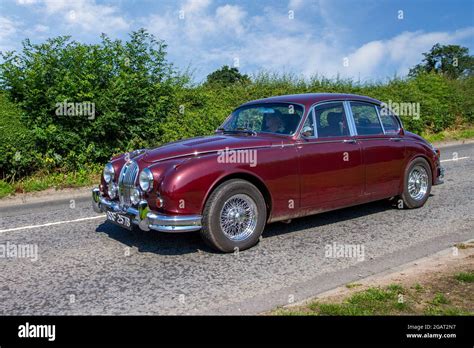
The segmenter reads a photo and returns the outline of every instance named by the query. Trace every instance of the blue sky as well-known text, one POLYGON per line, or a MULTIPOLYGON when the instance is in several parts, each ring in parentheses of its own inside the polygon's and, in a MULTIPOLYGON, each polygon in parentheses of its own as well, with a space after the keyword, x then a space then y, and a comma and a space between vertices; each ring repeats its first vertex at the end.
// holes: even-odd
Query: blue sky
POLYGON ((102 31, 114 38, 126 39, 129 32, 143 27, 168 44, 168 58, 179 69, 191 68, 198 83, 209 73, 223 65, 238 66, 242 72, 252 74, 264 70, 281 73, 292 73, 306 77, 314 75, 350 77, 364 81, 382 80, 395 74, 401 76, 422 59, 421 53, 429 50, 434 43, 458 44, 468 47, 473 55, 474 45, 474 0, 431 1, 421 0, 332 0, 275 0, 271 1, 257 0, 228 1, 222 0, 105 0, 0 0, 0 50, 18 49, 26 36, 34 42, 40 42, 49 37, 60 35, 70 35, 76 40, 88 43, 97 42, 102 31))

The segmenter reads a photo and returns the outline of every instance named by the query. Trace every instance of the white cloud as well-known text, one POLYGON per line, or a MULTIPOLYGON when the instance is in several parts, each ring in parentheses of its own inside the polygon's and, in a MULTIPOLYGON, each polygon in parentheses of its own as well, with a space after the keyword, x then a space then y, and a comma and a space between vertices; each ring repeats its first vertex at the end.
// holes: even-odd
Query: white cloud
POLYGON ((141 24, 148 29, 159 38, 167 40, 169 44, 175 40, 183 45, 201 45, 205 39, 214 38, 223 38, 227 36, 237 36, 245 33, 244 22, 247 13, 240 6, 234 5, 225 5, 217 7, 214 12, 210 8, 211 0, 188 0, 181 5, 178 10, 168 10, 163 13, 153 14, 141 21, 141 24))
POLYGON ((43 12, 50 17, 54 17, 55 23, 63 23, 70 28, 77 28, 89 32, 115 32, 123 30, 128 30, 130 26, 129 22, 121 15, 119 9, 116 7, 108 5, 97 4, 95 0, 76 0, 72 1, 62 0, 17 0, 18 4, 26 6, 33 6, 43 12))
POLYGON ((15 35, 18 31, 18 27, 22 24, 20 22, 16 22, 9 18, 4 16, 0 16, 0 51, 3 52, 12 50, 15 48, 14 39, 15 35))
POLYGON ((34 4, 39 2, 39 0, 16 0, 16 2, 20 5, 29 5, 34 4))
POLYGON ((49 31, 49 27, 45 25, 39 24, 37 25, 35 25, 34 30, 37 33, 45 33, 49 31))
POLYGON ((243 20, 247 13, 238 6, 232 5, 226 5, 217 8, 216 10, 215 17, 217 21, 217 27, 224 29, 229 29, 233 31, 240 36, 244 31, 243 20))
POLYGON ((288 4, 288 9, 293 10, 300 9, 303 5, 306 2, 303 0, 290 0, 288 4))
POLYGON ((16 26, 14 22, 10 19, 6 17, 0 16, 0 38, 4 39, 12 35, 16 32, 16 26))

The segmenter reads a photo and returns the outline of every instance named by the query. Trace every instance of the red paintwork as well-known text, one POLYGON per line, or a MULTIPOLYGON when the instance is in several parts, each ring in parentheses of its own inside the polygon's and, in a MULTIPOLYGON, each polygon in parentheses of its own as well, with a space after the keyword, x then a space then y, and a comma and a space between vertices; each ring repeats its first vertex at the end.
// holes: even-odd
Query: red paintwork
MULTIPOLYGON (((347 100, 364 101, 380 105, 379 101, 368 97, 344 94, 303 94, 268 98, 250 102, 246 104, 285 102, 303 105, 306 109, 295 137, 259 133, 255 136, 247 135, 227 135, 219 134, 173 142, 154 149, 148 149, 145 153, 132 158, 139 164, 140 170, 148 166, 154 174, 155 180, 153 192, 145 196, 152 210, 178 215, 201 214, 207 198, 219 183, 233 177, 240 177, 252 181, 264 194, 269 209, 268 222, 278 221, 395 196, 402 192, 404 171, 408 163, 415 157, 422 156, 430 162, 434 182, 439 166, 439 158, 424 139, 414 134, 401 130, 398 135, 388 135, 327 138, 307 140, 299 137, 299 132, 311 106, 319 102, 333 100, 347 100), (257 149, 257 165, 252 168, 249 164, 229 163, 217 163, 217 151, 227 149, 257 149), (157 208, 155 202, 158 191, 164 202, 163 208, 157 208), (353 138, 358 139, 356 144, 333 141, 353 138), (343 162, 342 157, 346 151, 351 159, 343 162), (400 136, 403 141, 395 142, 388 139, 400 136)), ((112 159, 117 178, 124 163, 124 155, 112 159)), ((102 179, 102 186, 107 186, 102 179)))

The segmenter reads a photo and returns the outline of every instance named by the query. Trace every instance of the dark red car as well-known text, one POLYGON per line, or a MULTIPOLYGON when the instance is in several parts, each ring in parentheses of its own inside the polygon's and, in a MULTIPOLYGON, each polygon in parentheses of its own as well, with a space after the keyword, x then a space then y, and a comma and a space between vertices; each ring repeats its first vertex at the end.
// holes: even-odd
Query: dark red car
POLYGON ((399 205, 409 208, 420 208, 429 197, 431 186, 442 183, 444 172, 440 165, 439 152, 421 137, 404 130, 398 116, 383 108, 380 101, 364 96, 340 94, 303 94, 274 97, 250 102, 236 108, 214 135, 173 142, 153 149, 139 150, 113 158, 105 167, 101 185, 93 191, 93 207, 98 212, 106 212, 108 220, 129 229, 137 225, 142 229, 176 233, 200 230, 203 238, 212 247, 225 252, 247 249, 257 243, 266 224, 387 198, 399 197, 399 205))

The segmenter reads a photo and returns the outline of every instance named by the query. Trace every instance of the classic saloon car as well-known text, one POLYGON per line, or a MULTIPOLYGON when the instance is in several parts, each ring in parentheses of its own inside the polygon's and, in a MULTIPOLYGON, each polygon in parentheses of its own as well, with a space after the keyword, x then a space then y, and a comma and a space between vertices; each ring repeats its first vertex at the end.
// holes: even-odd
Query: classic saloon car
POLYGON ((96 212, 106 212, 107 219, 128 229, 136 228, 176 233, 200 230, 203 239, 212 247, 224 252, 246 249, 256 244, 266 224, 300 217, 377 200, 397 197, 398 204, 408 208, 422 207, 430 195, 431 186, 442 183, 444 172, 440 164, 439 151, 421 137, 404 130, 399 117, 383 107, 380 101, 364 96, 340 94, 302 94, 274 97, 248 102, 233 111, 214 135, 178 141, 155 148, 139 150, 112 158, 105 166, 100 186, 93 190, 93 207, 96 212))

